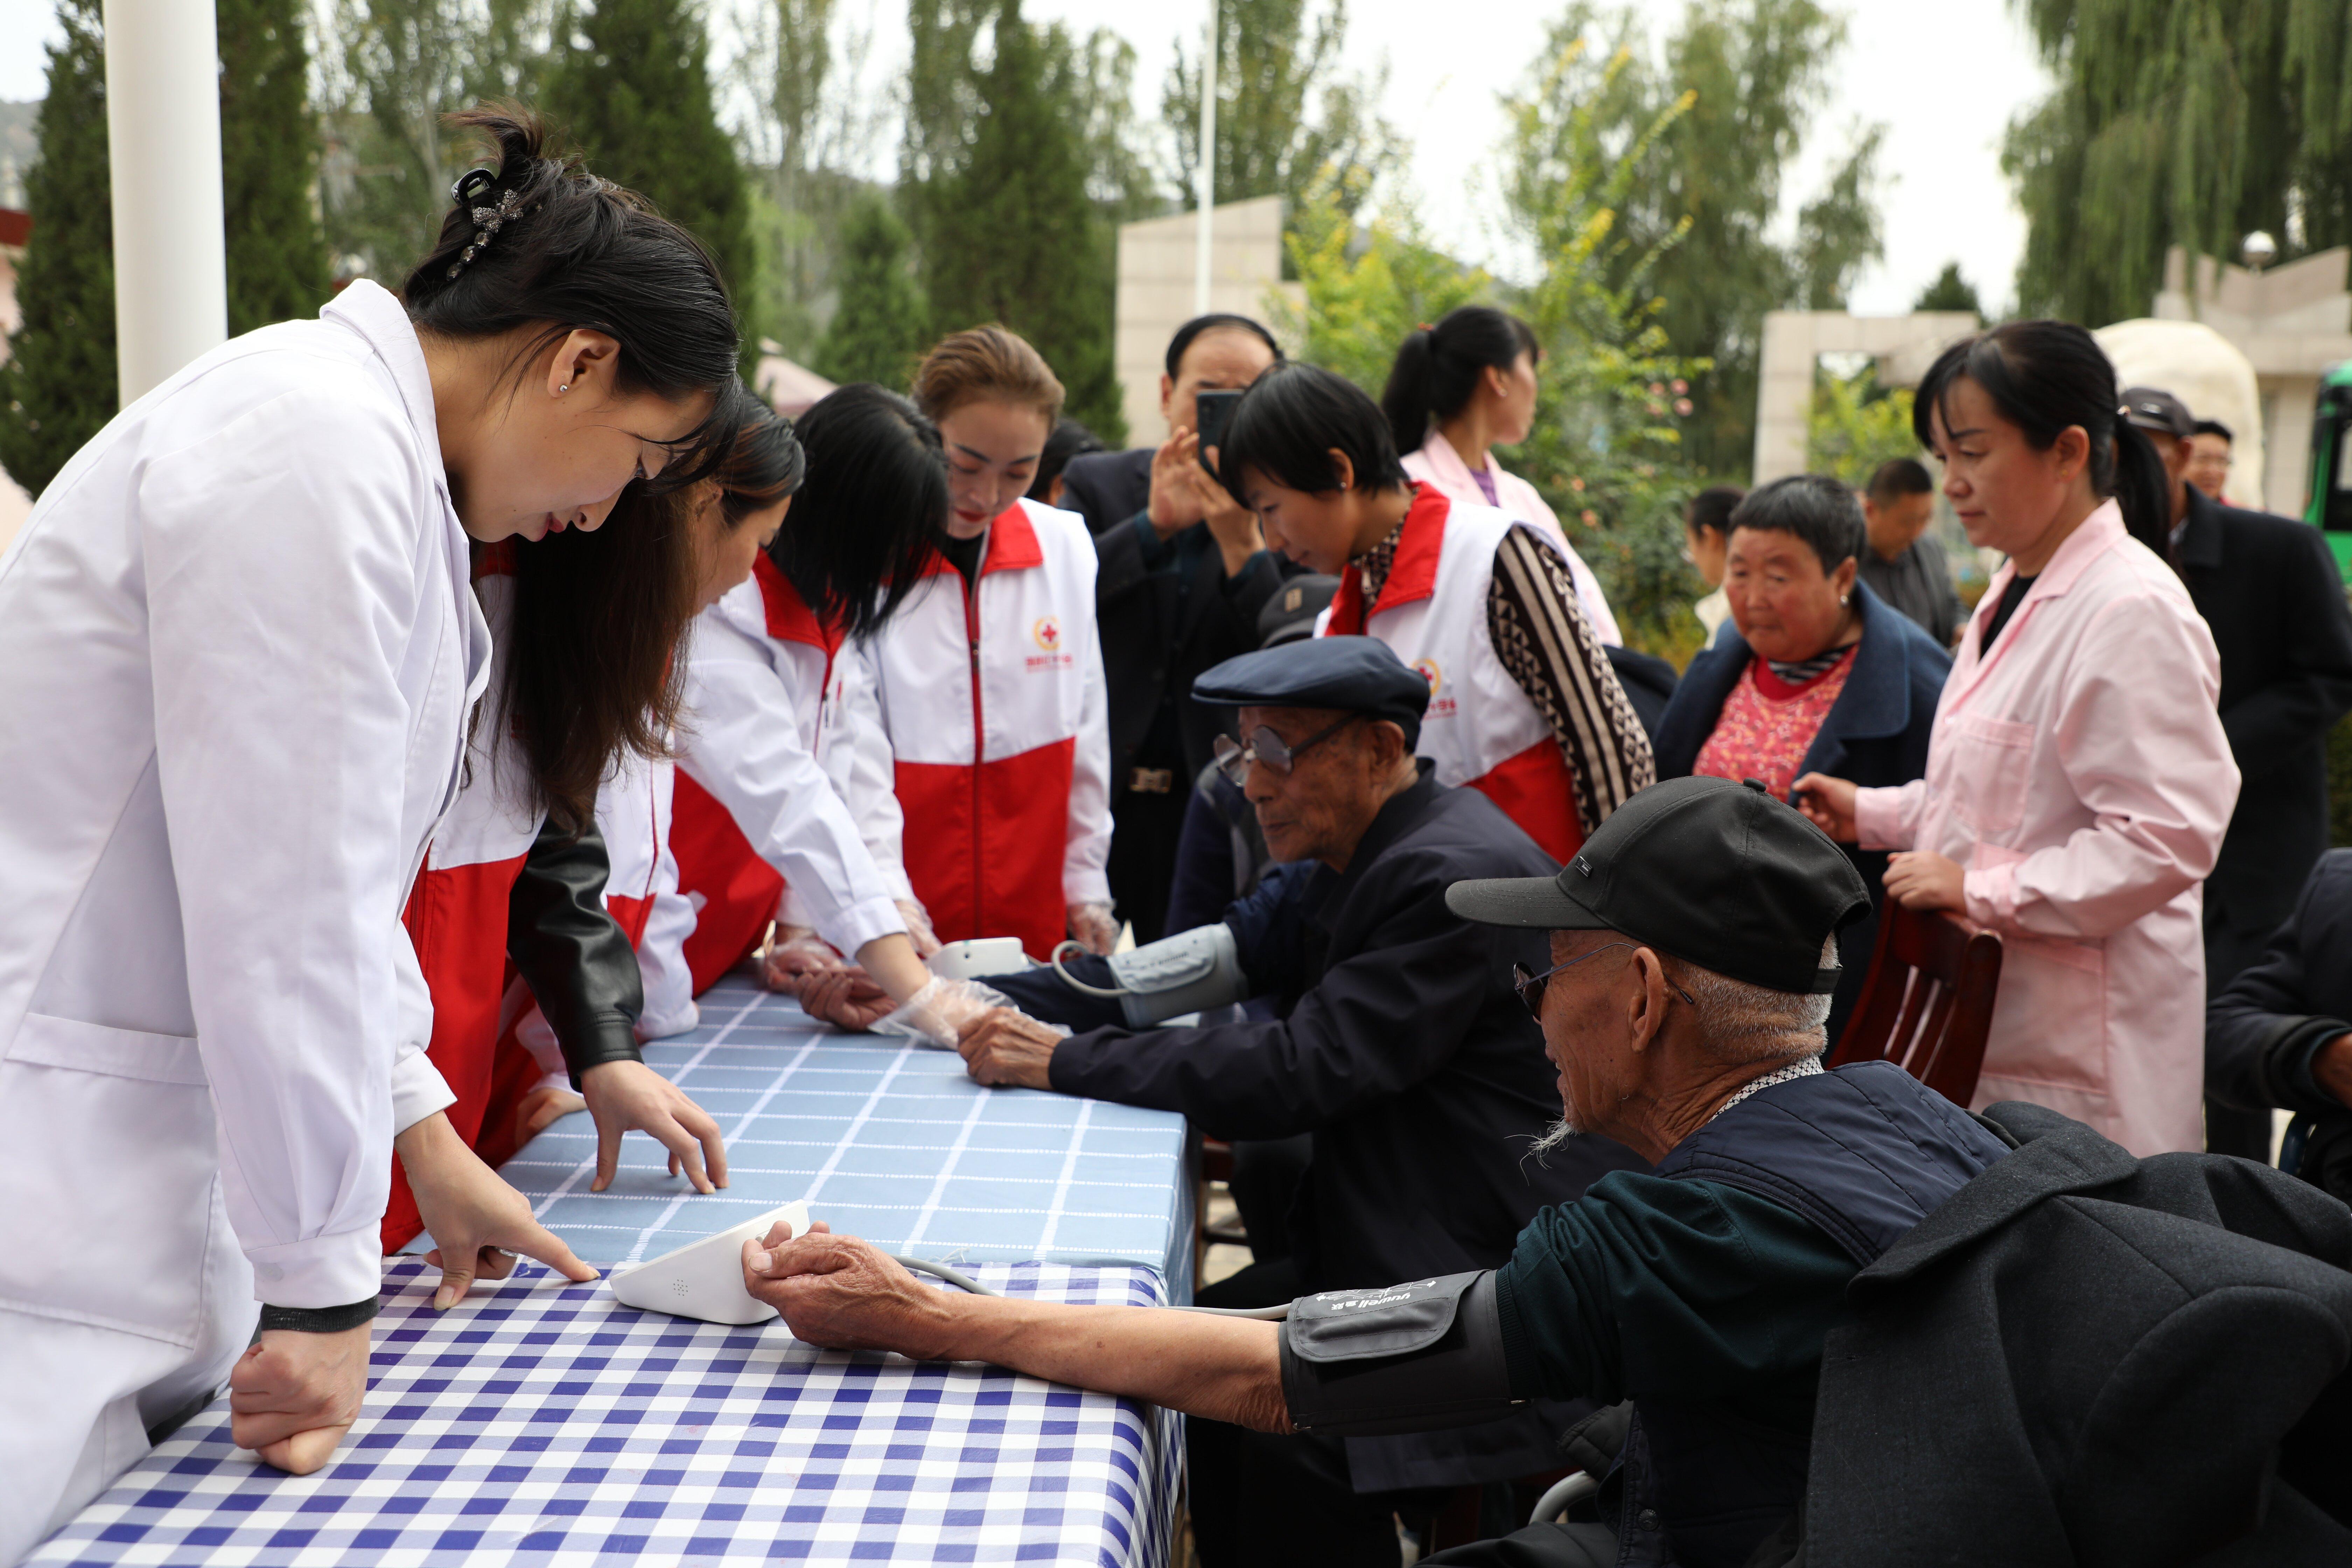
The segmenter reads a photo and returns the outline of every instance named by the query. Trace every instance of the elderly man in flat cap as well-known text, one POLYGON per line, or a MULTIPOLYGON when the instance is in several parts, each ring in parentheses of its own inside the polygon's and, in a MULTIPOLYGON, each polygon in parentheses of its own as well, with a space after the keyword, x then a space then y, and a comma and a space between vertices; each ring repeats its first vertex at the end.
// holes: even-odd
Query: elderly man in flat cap
MULTIPOLYGON (((1283 1325, 1165 1310, 1077 1308, 944 1293, 919 1284, 863 1242, 824 1235, 746 1246, 746 1284, 807 1342, 994 1363, 1056 1381, 1136 1396, 1262 1433, 1328 1435, 1444 1427, 1549 1394, 1631 1402, 1634 1415, 1610 1486, 1614 1524, 1557 1525, 1444 1554, 1443 1561, 1551 1566, 1680 1563, 1690 1568, 1739 1568, 1803 1500, 1822 1351, 1852 1278, 1974 1176, 2009 1153, 2007 1142, 1888 1062, 1822 1069, 1836 931, 1867 907, 1866 890, 1843 853, 1792 809, 1755 786, 1693 777, 1660 784, 1632 797, 1558 874, 1457 882, 1444 900, 1464 928, 1538 935, 1549 951, 1517 976, 1521 996, 1539 1018, 1568 1130, 1606 1134, 1655 1164, 1651 1171, 1613 1173, 1535 1217, 1500 1268, 1405 1270, 1400 1285, 1300 1299, 1283 1325)), ((1325 1543, 1305 1542, 1294 1561, 1341 1561, 1325 1543)))
MULTIPOLYGON (((1540 933, 1467 923, 1445 909, 1446 887, 1466 878, 1548 877, 1558 866, 1482 794, 1441 786, 1414 752, 1430 685, 1377 638, 1339 636, 1297 642, 1220 663, 1195 681, 1195 700, 1240 710, 1218 753, 1254 806, 1276 867, 1267 882, 1227 913, 1252 994, 1271 1001, 1271 1017, 1197 1027, 1126 1028, 1118 1006, 1075 994, 1048 970, 990 979, 1024 1011, 1000 1010, 968 1029, 961 1046, 975 1079, 1181 1111, 1211 1134, 1248 1141, 1311 1134, 1311 1157, 1288 1217, 1288 1257, 1259 1264, 1202 1295, 1212 1304, 1263 1307, 1312 1291, 1490 1268, 1504 1262, 1519 1230, 1545 1204, 1572 1200, 1597 1176, 1641 1163, 1610 1141, 1575 1137, 1540 1162, 1525 1158, 1558 1114, 1540 1032, 1511 989, 1514 964, 1542 966, 1540 933), (1068 1038, 1036 1018, 1077 1027, 1068 1038)), ((1393 1561, 1399 1493, 1505 1479, 1557 1467, 1556 1434, 1583 1412, 1564 1403, 1512 1412, 1465 1432, 1280 1440, 1215 1423, 1192 1423, 1193 1516, 1205 1563, 1393 1561)), ((1067 963, 1079 978, 1108 982, 1099 959, 1067 963)))

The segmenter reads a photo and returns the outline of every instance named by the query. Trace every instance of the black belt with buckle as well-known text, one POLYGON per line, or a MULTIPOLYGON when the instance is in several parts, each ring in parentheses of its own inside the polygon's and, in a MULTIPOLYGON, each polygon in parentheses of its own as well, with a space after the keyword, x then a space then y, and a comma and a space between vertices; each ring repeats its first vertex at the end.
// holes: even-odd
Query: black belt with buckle
POLYGON ((1174 785, 1174 769, 1136 767, 1131 770, 1128 787, 1130 793, 1139 794, 1166 795, 1171 793, 1174 785))

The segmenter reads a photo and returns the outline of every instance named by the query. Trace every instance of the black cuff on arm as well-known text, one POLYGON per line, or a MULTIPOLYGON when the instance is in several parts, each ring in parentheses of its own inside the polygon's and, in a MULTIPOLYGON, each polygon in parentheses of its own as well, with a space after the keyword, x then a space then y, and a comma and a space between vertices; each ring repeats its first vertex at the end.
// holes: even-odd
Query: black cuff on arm
POLYGON ((260 1310, 259 1330, 263 1331, 284 1331, 318 1333, 341 1332, 368 1323, 378 1314, 380 1298, 372 1296, 363 1300, 342 1306, 320 1309, 292 1308, 265 1305, 260 1310))
POLYGON ((2332 1018, 2312 1017, 2286 1031, 2273 1043, 2261 1068, 2264 1086, 2272 1091, 2272 1103, 2281 1109, 2317 1116, 2340 1113, 2347 1108, 2318 1083, 2313 1070, 2319 1049, 2343 1034, 2352 1033, 2352 1026, 2332 1018))
POLYGON ((641 1060, 634 1026, 643 1009, 642 982, 635 951, 603 901, 610 867, 606 848, 593 823, 572 833, 549 823, 541 827, 509 892, 507 951, 531 991, 557 1039, 575 1089, 585 1070, 614 1060, 641 1060))
POLYGON ((1298 1431, 1343 1436, 1383 1436, 1480 1424, 1507 1412, 1513 1404, 1502 1347, 1493 1271, 1483 1271, 1381 1289, 1328 1292, 1297 1300, 1284 1327, 1279 1352, 1281 1378, 1290 1420, 1298 1431))

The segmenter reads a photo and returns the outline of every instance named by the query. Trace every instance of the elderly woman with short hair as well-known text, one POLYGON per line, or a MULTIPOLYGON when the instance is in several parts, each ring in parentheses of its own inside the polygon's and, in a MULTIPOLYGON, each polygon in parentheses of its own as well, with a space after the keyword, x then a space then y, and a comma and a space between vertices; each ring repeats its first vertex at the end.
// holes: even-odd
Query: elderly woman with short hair
MULTIPOLYGON (((1660 778, 1695 775, 1760 779, 1776 797, 1789 799, 1794 780, 1811 771, 1891 786, 1922 777, 1937 705, 1950 659, 1932 637, 1856 580, 1867 536, 1861 507, 1849 489, 1827 476, 1801 475, 1772 481, 1748 494, 1728 517, 1723 584, 1731 622, 1692 662, 1660 722, 1655 751, 1660 778)), ((1834 1044, 1866 970, 1885 894, 1885 854, 1846 847, 1873 897, 1873 914, 1840 935, 1845 967, 1829 1026, 1834 1044)))

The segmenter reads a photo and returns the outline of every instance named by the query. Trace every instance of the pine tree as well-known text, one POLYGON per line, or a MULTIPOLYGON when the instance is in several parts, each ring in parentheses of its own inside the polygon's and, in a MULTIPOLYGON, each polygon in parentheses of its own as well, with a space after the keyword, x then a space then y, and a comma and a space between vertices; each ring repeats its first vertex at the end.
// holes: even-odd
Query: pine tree
POLYGON ((812 368, 837 383, 869 381, 901 390, 909 383, 912 366, 926 344, 929 316, 909 266, 910 233, 880 195, 867 195, 847 213, 839 234, 839 302, 812 368))
MULTIPOLYGON (((1114 242, 1108 219, 1088 187, 1093 155, 1087 134, 1086 58, 1059 27, 1034 28, 1022 17, 1019 0, 966 0, 954 22, 986 23, 993 44, 985 68, 971 59, 978 26, 961 32, 961 58, 940 47, 939 28, 931 31, 929 68, 942 69, 973 110, 967 132, 936 114, 925 124, 910 114, 910 138, 924 137, 931 160, 912 184, 933 327, 945 331, 994 321, 1024 335, 1043 353, 1066 388, 1066 411, 1114 447, 1124 442, 1126 428, 1112 359, 1114 242)), ((925 15, 938 0, 917 0, 909 18, 917 36, 918 73, 926 68, 925 15)))
MULTIPOLYGON (((741 314, 758 294, 749 189, 732 141, 718 122, 708 65, 709 42, 692 0, 601 0, 577 25, 579 45, 557 59, 544 95, 551 118, 581 146, 595 173, 651 198, 665 215, 693 232, 714 255, 741 314)), ((755 366, 759 333, 751 329, 744 337, 744 369, 755 366)))
POLYGON ((317 174, 318 140, 307 100, 308 56, 299 0, 216 0, 221 68, 221 117, 229 330, 232 336, 282 320, 312 316, 328 294, 327 250, 310 194, 317 174))
POLYGON ((1916 311, 1968 311, 1983 318, 1985 312, 1977 290, 1961 274, 1957 261, 1948 262, 1937 279, 1919 295, 1913 307, 1916 311))
POLYGON ((68 460, 118 411, 110 193, 100 0, 61 0, 58 16, 65 37, 49 49, 48 86, 38 121, 40 153, 24 178, 33 230, 16 281, 21 323, 10 338, 8 361, 0 367, 0 466, 36 498, 68 460))

